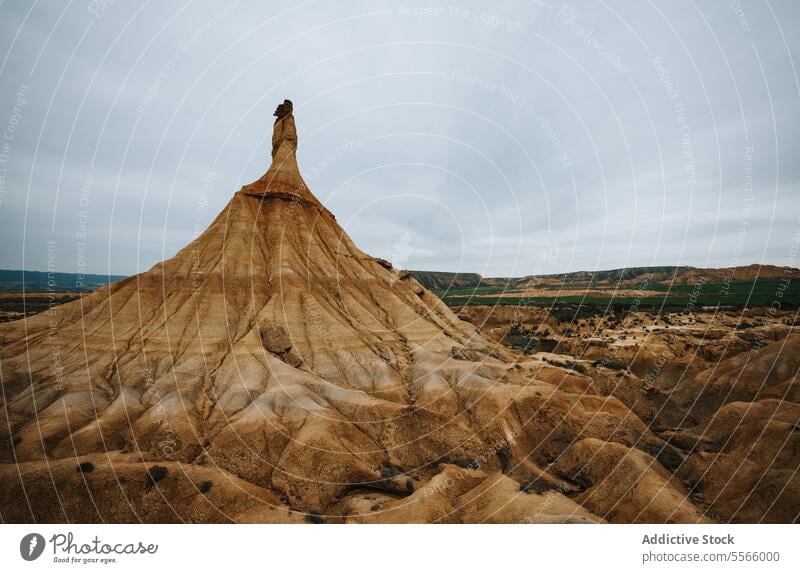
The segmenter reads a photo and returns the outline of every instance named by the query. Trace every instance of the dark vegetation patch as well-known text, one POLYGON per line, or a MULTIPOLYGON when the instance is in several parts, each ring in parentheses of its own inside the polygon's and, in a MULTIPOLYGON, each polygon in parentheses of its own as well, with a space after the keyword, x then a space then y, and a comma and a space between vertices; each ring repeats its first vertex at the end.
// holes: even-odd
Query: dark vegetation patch
POLYGON ((476 460, 469 458, 459 458, 461 457, 452 459, 451 463, 463 469, 475 470, 479 468, 479 464, 476 460))
POLYGON ((587 370, 585 366, 579 362, 573 361, 565 361, 563 362, 547 358, 543 358, 544 362, 553 366, 569 369, 582 374, 586 374, 587 370))
POLYGON ((0 297, 0 322, 5 322, 18 319, 24 316, 30 316, 46 310, 52 305, 53 306, 73 301, 81 297, 79 293, 69 293, 65 294, 57 293, 25 293, 25 295, 19 292, 19 296, 8 297, 8 296, 0 297))
POLYGON ((393 478, 402 474, 402 470, 399 467, 389 463, 387 463, 379 468, 378 472, 382 479, 389 479, 393 478))
POLYGON ((148 472, 146 484, 149 488, 153 486, 167 476, 169 470, 165 467, 156 465, 148 469, 148 472))
POLYGON ((571 475, 556 470, 555 472, 558 477, 577 486, 582 491, 584 491, 593 485, 593 480, 588 476, 580 471, 571 475))
POLYGON ((94 464, 89 461, 85 461, 80 463, 76 466, 76 473, 88 473, 92 472, 95 468, 94 464))
POLYGON ((509 346, 524 353, 529 354, 537 352, 553 352, 558 345, 558 341, 548 337, 550 332, 545 328, 538 329, 515 324, 505 337, 504 342, 509 346))
POLYGON ((520 485, 520 490, 526 493, 536 493, 540 494, 549 491, 556 491, 562 493, 569 493, 568 489, 563 487, 556 482, 536 476, 520 485))
POLYGON ((498 459, 503 473, 506 473, 508 470, 510 455, 508 447, 504 447, 497 450, 496 455, 498 459))
POLYGON ((315 524, 326 524, 326 519, 321 514, 313 510, 308 512, 305 516, 305 520, 310 523, 315 524))
POLYGON ((605 357, 598 360, 593 361, 592 365, 596 367, 602 367, 615 370, 626 370, 628 366, 612 358, 605 357))
POLYGON ((658 444, 644 444, 641 449, 645 452, 652 456, 663 466, 671 470, 676 470, 680 467, 684 460, 683 456, 679 453, 677 449, 667 444, 660 445, 658 444))

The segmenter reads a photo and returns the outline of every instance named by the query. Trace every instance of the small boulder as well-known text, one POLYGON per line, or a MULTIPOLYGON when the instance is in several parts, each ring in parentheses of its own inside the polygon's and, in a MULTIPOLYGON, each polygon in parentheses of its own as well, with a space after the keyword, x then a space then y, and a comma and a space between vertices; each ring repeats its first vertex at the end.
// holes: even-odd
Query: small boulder
POLYGON ((295 351, 291 350, 280 355, 284 362, 291 366, 295 368, 300 368, 303 364, 303 360, 299 357, 295 351))
POLYGON ((269 351, 276 354, 282 354, 288 352, 292 347, 291 339, 286 329, 282 326, 266 326, 261 329, 261 340, 264 347, 269 351))

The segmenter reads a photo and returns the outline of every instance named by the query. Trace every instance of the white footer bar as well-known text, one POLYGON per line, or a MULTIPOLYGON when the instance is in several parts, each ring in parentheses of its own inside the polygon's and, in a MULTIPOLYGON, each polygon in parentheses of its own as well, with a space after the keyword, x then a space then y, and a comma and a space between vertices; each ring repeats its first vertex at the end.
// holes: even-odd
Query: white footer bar
POLYGON ((3 571, 69 570, 74 571, 216 571, 226 573, 254 566, 266 571, 426 572, 431 571, 575 571, 579 568, 620 571, 752 571, 800 571, 800 528, 796 525, 718 525, 714 526, 648 525, 467 525, 398 526, 300 525, 0 525, 0 561, 3 571))

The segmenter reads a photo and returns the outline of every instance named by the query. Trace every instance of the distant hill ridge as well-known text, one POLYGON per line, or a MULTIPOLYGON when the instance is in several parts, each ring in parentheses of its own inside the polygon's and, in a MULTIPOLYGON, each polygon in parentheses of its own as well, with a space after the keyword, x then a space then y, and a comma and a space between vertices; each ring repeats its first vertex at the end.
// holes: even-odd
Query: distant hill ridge
POLYGON ((411 275, 428 289, 439 290, 450 288, 467 288, 479 286, 485 280, 479 273, 459 273, 432 271, 409 271, 411 275))
POLYGON ((691 284, 703 281, 713 283, 741 281, 751 281, 756 278, 773 279, 800 279, 800 269, 770 265, 751 264, 746 266, 723 268, 700 268, 689 266, 626 267, 608 270, 586 271, 518 277, 483 277, 477 273, 459 273, 432 271, 409 271, 412 276, 427 288, 435 290, 489 286, 508 286, 514 288, 536 286, 559 285, 581 286, 638 285, 643 283, 658 284, 691 284))
MULTIPOLYGON (((608 270, 586 271, 517 277, 484 277, 478 273, 410 270, 409 273, 425 287, 432 290, 471 288, 483 286, 508 286, 514 288, 554 285, 589 286, 660 284, 692 284, 702 280, 715 283, 737 281, 751 281, 757 277, 767 279, 800 279, 800 269, 770 265, 752 265, 724 268, 700 268, 689 266, 626 267, 608 270)), ((34 271, 0 269, 0 292, 11 292, 26 291, 52 291, 56 292, 77 291, 91 291, 101 286, 127 278, 126 275, 111 275, 34 271)))
POLYGON ((127 278, 123 275, 108 275, 69 273, 57 272, 51 273, 43 271, 8 270, 0 269, 0 292, 18 292, 24 290, 28 292, 42 292, 89 291, 94 290, 104 285, 127 278))

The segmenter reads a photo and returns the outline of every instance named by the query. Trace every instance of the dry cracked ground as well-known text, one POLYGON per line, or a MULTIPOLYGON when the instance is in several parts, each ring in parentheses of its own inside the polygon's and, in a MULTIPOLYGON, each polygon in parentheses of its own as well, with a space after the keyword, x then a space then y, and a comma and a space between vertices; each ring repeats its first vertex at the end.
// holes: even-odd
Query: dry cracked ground
POLYGON ((0 517, 5 522, 472 522, 537 523, 636 522, 794 522, 800 510, 800 407, 798 391, 800 335, 789 313, 645 315, 637 312, 565 321, 537 309, 467 308, 458 316, 408 274, 360 251, 302 181, 294 156, 298 140, 291 111, 276 120, 272 164, 262 178, 238 191, 208 229, 178 254, 147 271, 40 314, 1 324, 0 517), (518 344, 527 337, 538 347, 518 344))

